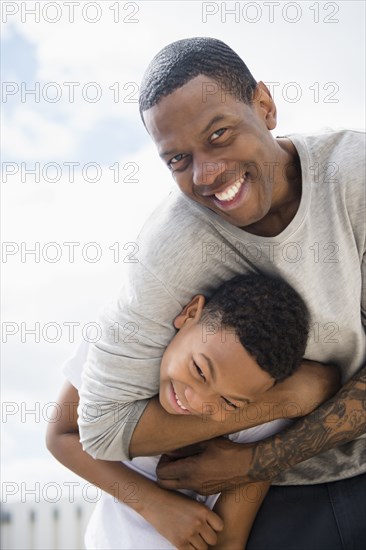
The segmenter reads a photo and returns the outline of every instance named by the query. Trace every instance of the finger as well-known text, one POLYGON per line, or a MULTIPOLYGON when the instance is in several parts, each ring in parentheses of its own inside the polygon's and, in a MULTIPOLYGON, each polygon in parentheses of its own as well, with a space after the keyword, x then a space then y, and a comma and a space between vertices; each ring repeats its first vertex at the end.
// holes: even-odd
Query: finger
POLYGON ((207 446, 204 441, 203 443, 198 443, 183 447, 164 453, 160 458, 159 463, 171 462, 175 460, 175 459, 184 458, 198 454, 204 450, 204 448, 207 446))
POLYGON ((160 461, 157 466, 156 471, 159 478, 164 479, 181 479, 188 476, 190 473, 195 471, 195 457, 188 457, 174 460, 168 460, 160 461))
POLYGON ((202 529, 200 533, 203 539, 208 545, 213 546, 217 543, 217 534, 215 530, 207 523, 202 529))
POLYGON ((186 457, 198 454, 204 450, 207 446, 207 442, 200 442, 195 444, 194 444, 183 447, 181 447, 172 451, 167 452, 166 454, 173 457, 186 457))
POLYGON ((206 496, 218 493, 222 491, 223 484, 217 485, 217 483, 213 484, 209 482, 201 484, 201 482, 197 483, 187 477, 178 478, 172 479, 165 479, 162 474, 160 477, 160 472, 156 472, 157 474, 157 478, 156 483, 162 488, 171 490, 184 489, 195 491, 200 494, 206 496))
POLYGON ((172 461, 172 459, 166 455, 162 455, 162 456, 159 461, 156 468, 156 473, 158 477, 165 479, 172 479, 177 478, 176 472, 175 461, 172 461))
POLYGON ((208 545, 198 533, 197 535, 193 536, 190 541, 196 550, 208 550, 208 545))
POLYGON ((169 464, 173 462, 173 456, 172 458, 169 454, 165 453, 166 454, 162 454, 158 462, 157 468, 164 465, 169 464))
POLYGON ((224 488, 223 484, 217 484, 217 482, 207 481, 203 483, 202 483, 197 490, 199 493, 206 496, 216 494, 221 492, 225 489, 224 488))
POLYGON ((179 479, 167 480, 162 479, 162 480, 158 478, 157 481, 158 486, 165 489, 173 490, 183 488, 181 483, 179 479))
POLYGON ((223 530, 224 526, 224 523, 222 519, 219 515, 214 512, 211 511, 209 515, 208 514, 207 522, 210 526, 215 532, 219 532, 223 530))

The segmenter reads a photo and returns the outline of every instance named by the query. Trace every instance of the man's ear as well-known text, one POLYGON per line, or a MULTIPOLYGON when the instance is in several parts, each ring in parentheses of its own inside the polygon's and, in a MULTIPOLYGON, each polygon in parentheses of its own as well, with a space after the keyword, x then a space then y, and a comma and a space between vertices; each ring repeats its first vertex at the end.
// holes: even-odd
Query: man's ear
POLYGON ((277 113, 275 104, 270 92, 267 86, 261 81, 259 81, 255 90, 254 93, 252 102, 259 111, 264 119, 269 130, 273 130, 277 124, 277 113))
POLYGON ((205 297, 202 295, 195 295, 192 299, 183 309, 177 316, 174 320, 173 324, 176 329, 180 329, 184 326, 187 321, 193 320, 197 320, 201 317, 202 311, 206 301, 205 297))

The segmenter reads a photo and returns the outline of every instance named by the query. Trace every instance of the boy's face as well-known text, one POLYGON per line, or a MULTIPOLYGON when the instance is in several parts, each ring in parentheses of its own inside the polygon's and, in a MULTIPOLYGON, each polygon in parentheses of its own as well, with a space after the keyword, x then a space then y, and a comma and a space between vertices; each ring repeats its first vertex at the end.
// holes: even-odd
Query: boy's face
POLYGON ((167 347, 162 359, 160 371, 160 403, 166 411, 172 414, 203 416, 209 415, 212 420, 222 420, 226 413, 239 410, 273 386, 275 381, 268 373, 262 370, 241 344, 233 330, 222 328, 218 326, 202 324, 199 322, 204 304, 204 296, 196 296, 184 309, 174 322, 179 331, 167 347))
POLYGON ((158 149, 159 154, 171 170, 173 177, 183 193, 195 201, 212 210, 232 224, 241 227, 247 227, 262 219, 269 212, 274 198, 273 181, 282 171, 275 142, 270 133, 276 124, 276 110, 269 92, 261 82, 258 86, 258 99, 250 106, 221 90, 215 81, 203 75, 199 75, 169 95, 161 99, 157 104, 143 113, 146 126, 158 149))

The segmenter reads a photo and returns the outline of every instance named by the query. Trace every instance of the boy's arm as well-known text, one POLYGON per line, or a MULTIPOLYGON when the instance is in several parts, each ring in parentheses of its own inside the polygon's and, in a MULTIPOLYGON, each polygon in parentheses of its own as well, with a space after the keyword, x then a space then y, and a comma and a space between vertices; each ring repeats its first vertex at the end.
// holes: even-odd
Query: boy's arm
POLYGON ((206 546, 215 544, 217 537, 216 533, 222 529, 222 522, 216 514, 203 505, 190 499, 179 493, 159 488, 157 484, 119 462, 96 460, 82 450, 79 438, 77 423, 77 407, 79 398, 77 389, 67 382, 62 391, 58 401, 58 407, 48 426, 46 440, 49 451, 65 466, 78 475, 97 486, 114 497, 116 501, 121 501, 141 515, 155 527, 160 533, 177 547, 184 548, 198 539, 201 543, 205 541, 206 546))
POLYGON ((237 549, 244 550, 254 521, 260 507, 269 489, 270 484, 265 482, 259 482, 236 487, 232 490, 221 493, 213 509, 222 519, 224 523, 224 528, 218 535, 218 539, 214 548, 217 550, 230 550, 237 549))
POLYGON ((58 461, 76 474, 97 486, 120 501, 125 503, 141 514, 144 504, 138 492, 143 485, 135 483, 140 478, 135 476, 131 469, 131 476, 126 477, 127 469, 119 462, 95 460, 82 450, 79 440, 77 421, 78 391, 70 383, 66 382, 57 401, 58 406, 54 413, 54 418, 50 418, 47 429, 46 440, 47 448, 58 461))

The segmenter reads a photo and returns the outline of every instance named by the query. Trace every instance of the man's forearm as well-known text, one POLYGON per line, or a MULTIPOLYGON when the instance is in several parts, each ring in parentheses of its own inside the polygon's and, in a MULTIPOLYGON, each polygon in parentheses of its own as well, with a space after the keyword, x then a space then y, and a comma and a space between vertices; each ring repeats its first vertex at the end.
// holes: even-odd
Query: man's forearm
MULTIPOLYGON (((139 456, 151 456, 161 454, 182 447, 225 434, 235 432, 241 429, 240 421, 244 422, 239 416, 223 410, 222 422, 212 421, 209 416, 205 417, 178 415, 172 415, 166 412, 159 403, 158 396, 151 399, 139 421, 133 433, 129 449, 131 458, 139 456)), ((266 422, 265 418, 262 422, 266 422)))
POLYGON ((250 467, 247 474, 247 480, 272 480, 283 471, 318 454, 353 440, 365 433, 366 429, 366 365, 349 381, 344 385, 334 398, 320 406, 316 411, 299 420, 292 426, 283 432, 253 446, 253 454, 250 467))
POLYGON ((209 414, 200 417, 184 415, 171 415, 162 408, 157 397, 151 399, 144 411, 132 435, 129 451, 131 457, 157 455, 182 447, 263 424, 281 418, 301 416, 310 412, 321 402, 333 395, 338 390, 338 375, 335 368, 308 361, 306 361, 294 375, 264 394, 263 402, 249 404, 245 409, 234 411, 222 408, 221 421, 212 421, 209 414))

